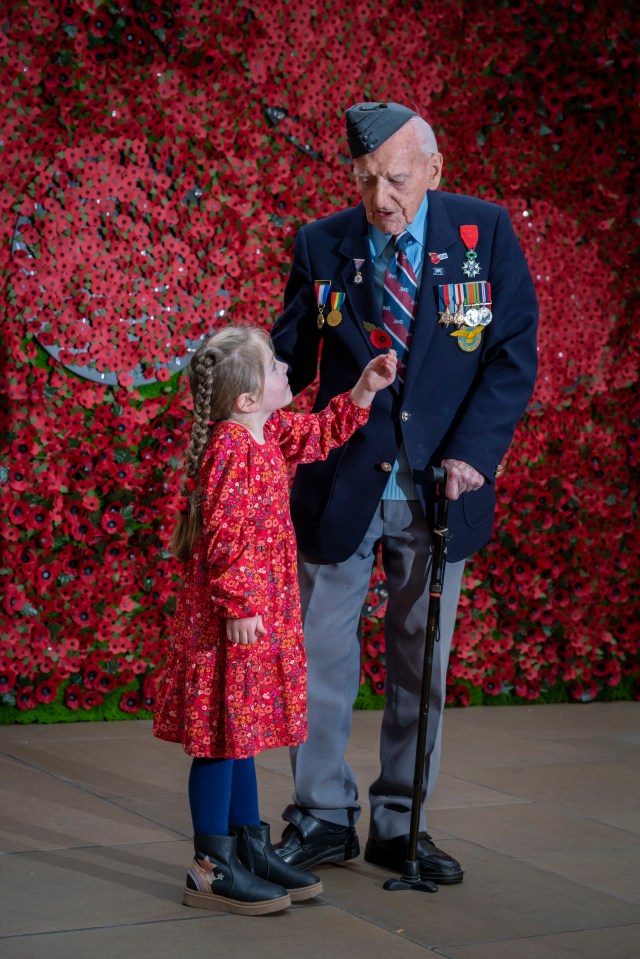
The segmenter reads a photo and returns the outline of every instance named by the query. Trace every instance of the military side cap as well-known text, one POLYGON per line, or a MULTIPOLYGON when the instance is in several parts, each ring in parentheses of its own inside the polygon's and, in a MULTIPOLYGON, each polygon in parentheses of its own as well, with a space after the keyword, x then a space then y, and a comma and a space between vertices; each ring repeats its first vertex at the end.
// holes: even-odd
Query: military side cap
POLYGON ((355 105, 346 110, 346 131, 349 150, 352 158, 356 158, 374 151, 395 133, 410 119, 419 115, 409 108, 394 102, 385 103, 377 102, 363 102, 355 105))

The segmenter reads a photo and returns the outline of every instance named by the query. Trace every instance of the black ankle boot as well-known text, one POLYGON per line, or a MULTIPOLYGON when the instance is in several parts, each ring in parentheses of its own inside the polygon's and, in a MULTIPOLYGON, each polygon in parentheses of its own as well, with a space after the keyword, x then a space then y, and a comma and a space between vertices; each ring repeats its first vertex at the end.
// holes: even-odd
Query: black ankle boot
POLYGON ((194 837, 195 857, 189 870, 183 895, 183 904, 194 907, 217 910, 243 915, 262 915, 279 911, 290 905, 291 899, 286 888, 255 875, 242 864, 236 852, 236 836, 199 835, 194 837))
POLYGON ((259 825, 237 826, 230 826, 230 830, 237 836, 237 853, 241 861, 253 874, 271 882, 286 887, 292 901, 302 901, 321 894, 323 890, 323 884, 316 875, 289 865, 280 858, 274 850, 270 840, 270 826, 262 821, 259 825))

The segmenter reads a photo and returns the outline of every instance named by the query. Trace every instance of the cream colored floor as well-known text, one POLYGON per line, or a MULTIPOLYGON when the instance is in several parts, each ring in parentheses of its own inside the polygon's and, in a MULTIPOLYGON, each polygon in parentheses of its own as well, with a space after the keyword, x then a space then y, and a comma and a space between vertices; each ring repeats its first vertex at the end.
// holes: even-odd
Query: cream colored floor
MULTIPOLYGON (((181 888, 191 855, 190 826, 185 790, 188 762, 179 747, 153 740, 148 722, 0 727, 0 955, 5 959, 140 959, 178 959, 194 955, 291 959, 346 957, 354 959, 416 959, 435 955, 452 959, 634 959, 640 958, 640 705, 635 703, 451 709, 445 715, 444 768, 430 807, 429 828, 442 847, 460 859, 466 871, 465 883, 433 893, 384 891, 385 871, 358 859, 341 866, 319 867, 326 891, 320 899, 269 917, 245 918, 190 909, 180 904, 181 888)), ((279 812, 289 800, 291 784, 286 750, 276 750, 259 758, 262 813, 280 836, 279 812)), ((350 755, 363 789, 375 774, 380 713, 357 712, 350 755)), ((359 826, 361 840, 366 839, 366 807, 359 826)))

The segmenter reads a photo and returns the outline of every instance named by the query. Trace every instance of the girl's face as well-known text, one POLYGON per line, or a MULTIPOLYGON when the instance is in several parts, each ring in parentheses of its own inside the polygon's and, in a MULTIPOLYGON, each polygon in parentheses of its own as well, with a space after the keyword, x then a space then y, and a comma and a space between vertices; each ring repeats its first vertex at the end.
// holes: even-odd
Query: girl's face
POLYGON ((264 387, 259 401, 262 411, 269 414, 289 404, 292 399, 292 393, 288 382, 287 369, 287 363, 277 360, 269 348, 265 345, 264 349, 265 357, 265 366, 264 387))

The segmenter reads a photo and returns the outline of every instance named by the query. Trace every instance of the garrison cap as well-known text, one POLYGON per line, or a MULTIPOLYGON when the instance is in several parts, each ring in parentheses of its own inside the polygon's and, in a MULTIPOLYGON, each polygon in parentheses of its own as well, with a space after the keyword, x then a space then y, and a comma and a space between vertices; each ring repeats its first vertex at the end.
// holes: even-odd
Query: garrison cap
POLYGON ((350 153, 353 159, 374 151, 403 126, 408 120, 419 115, 414 111, 400 104, 393 102, 386 103, 380 102, 362 102, 351 107, 345 112, 347 141, 350 153))

